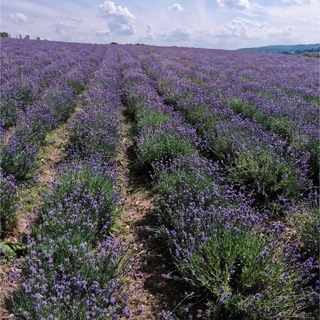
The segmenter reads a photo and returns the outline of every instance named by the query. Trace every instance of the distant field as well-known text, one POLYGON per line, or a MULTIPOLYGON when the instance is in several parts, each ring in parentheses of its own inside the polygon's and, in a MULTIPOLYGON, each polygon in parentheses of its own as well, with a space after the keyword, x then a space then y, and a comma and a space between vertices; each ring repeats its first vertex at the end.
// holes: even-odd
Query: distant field
POLYGON ((169 309, 155 314, 154 319, 316 319, 319 312, 319 128, 319 97, 320 79, 318 58, 249 52, 135 45, 103 45, 8 39, 1 39, 0 122, 0 247, 2 251, 0 267, 12 263, 20 266, 10 276, 18 288, 15 295, 3 299, 1 308, 21 319, 142 319, 132 306, 123 276, 127 268, 129 248, 115 236, 123 209, 124 173, 119 169, 124 161, 123 154, 129 154, 130 179, 142 181, 154 196, 152 213, 157 221, 156 233, 169 257, 171 269, 162 277, 178 282, 181 289, 169 309), (21 220, 34 219, 28 231, 21 231, 21 220))

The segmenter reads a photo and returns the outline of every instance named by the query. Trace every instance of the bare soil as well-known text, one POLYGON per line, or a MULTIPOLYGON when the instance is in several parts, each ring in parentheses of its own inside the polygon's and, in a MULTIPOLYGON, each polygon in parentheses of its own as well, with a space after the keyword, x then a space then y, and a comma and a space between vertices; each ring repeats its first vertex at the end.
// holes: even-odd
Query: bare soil
MULTIPOLYGON (((146 179, 141 172, 136 173, 136 168, 133 149, 133 141, 124 136, 118 160, 119 179, 122 183, 121 187, 123 207, 121 215, 117 223, 118 237, 122 240, 131 243, 132 253, 131 251, 130 259, 123 278, 124 283, 129 287, 130 296, 129 305, 132 315, 132 320, 157 320, 161 319, 162 310, 168 311, 173 310, 175 306, 179 303, 179 283, 175 280, 163 277, 174 269, 169 261, 166 246, 159 235, 157 218, 154 203, 154 197, 146 179)), ((126 123, 126 127, 123 129, 125 136, 129 136, 130 125, 126 123)))

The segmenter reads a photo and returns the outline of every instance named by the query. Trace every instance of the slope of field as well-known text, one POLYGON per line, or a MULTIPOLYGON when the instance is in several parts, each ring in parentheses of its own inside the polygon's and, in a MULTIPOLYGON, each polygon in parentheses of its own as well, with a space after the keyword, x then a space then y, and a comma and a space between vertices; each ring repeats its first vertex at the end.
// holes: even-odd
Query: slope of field
POLYGON ((2 297, 1 308, 8 318, 10 314, 19 319, 316 319, 319 312, 319 66, 316 60, 301 56, 286 56, 248 52, 166 47, 97 45, 3 39, 1 43, 0 122, 0 200, 1 216, 0 223, 2 280, 11 281, 16 293, 2 297), (29 232, 18 232, 23 194, 28 194, 28 204, 34 218, 29 232), (50 158, 50 150, 59 152, 58 160, 50 163, 50 174, 44 165, 50 158), (49 175, 46 188, 42 188, 45 172, 49 175), (63 130, 63 141, 54 133, 63 130), (19 239, 9 238, 13 234, 19 234, 19 239))

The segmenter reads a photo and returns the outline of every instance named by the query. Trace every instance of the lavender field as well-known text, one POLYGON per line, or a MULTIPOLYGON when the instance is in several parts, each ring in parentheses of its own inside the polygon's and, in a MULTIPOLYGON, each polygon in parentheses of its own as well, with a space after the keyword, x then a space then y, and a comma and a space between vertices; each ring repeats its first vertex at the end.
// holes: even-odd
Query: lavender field
MULTIPOLYGON (((5 279, 14 284, 15 290, 0 297, 0 312, 15 319, 124 319, 317 319, 319 315, 319 231, 320 225, 319 202, 319 105, 320 72, 318 60, 311 57, 218 50, 134 45, 102 45, 7 39, 1 39, 0 162, 0 251, 1 284, 5 279), (126 194, 138 187, 133 184, 128 192, 127 179, 143 181, 143 188, 152 194, 152 206, 149 213, 157 223, 145 228, 157 240, 166 256, 166 272, 160 275, 167 281, 175 284, 176 291, 170 303, 162 305, 154 303, 149 314, 143 311, 147 303, 141 296, 134 304, 127 274, 133 260, 130 256, 141 244, 126 240, 120 227, 126 194), (23 219, 29 222, 26 230, 18 229, 23 219), (129 170, 122 169, 127 160, 129 170)), ((157 293, 168 294, 159 287, 157 293)))

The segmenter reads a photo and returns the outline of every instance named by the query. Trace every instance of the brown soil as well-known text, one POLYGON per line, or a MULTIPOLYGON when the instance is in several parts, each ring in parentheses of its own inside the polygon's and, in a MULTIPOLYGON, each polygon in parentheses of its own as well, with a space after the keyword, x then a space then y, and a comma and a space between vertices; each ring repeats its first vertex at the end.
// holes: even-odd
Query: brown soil
POLYGON ((162 276, 168 274, 172 268, 168 263, 167 253, 164 245, 157 236, 157 225, 154 208, 152 203, 154 199, 153 195, 149 191, 144 188, 140 188, 127 196, 125 200, 125 207, 122 214, 120 225, 123 232, 122 237, 127 241, 131 241, 132 252, 130 261, 126 270, 123 281, 129 286, 131 294, 129 304, 132 314, 132 319, 140 320, 156 320, 161 319, 161 310, 172 310, 177 302, 178 293, 177 289, 177 285, 173 279, 167 279, 162 276))
MULTIPOLYGON (((162 318, 161 315, 162 310, 170 311, 178 304, 178 300, 180 296, 178 292, 178 282, 172 279, 167 279, 162 275, 170 273, 173 268, 168 259, 165 244, 159 239, 156 212, 154 206, 154 196, 148 187, 142 177, 134 172, 135 169, 134 160, 130 159, 130 153, 132 149, 133 142, 127 138, 123 138, 118 160, 119 179, 122 183, 121 189, 122 193, 123 209, 117 225, 117 235, 120 239, 131 243, 132 253, 131 251, 130 259, 123 278, 124 283, 129 287, 130 296, 129 303, 133 320, 158 320, 162 318)), ((130 128, 126 127, 123 131, 128 132, 130 128)))

